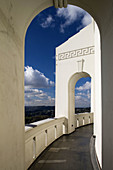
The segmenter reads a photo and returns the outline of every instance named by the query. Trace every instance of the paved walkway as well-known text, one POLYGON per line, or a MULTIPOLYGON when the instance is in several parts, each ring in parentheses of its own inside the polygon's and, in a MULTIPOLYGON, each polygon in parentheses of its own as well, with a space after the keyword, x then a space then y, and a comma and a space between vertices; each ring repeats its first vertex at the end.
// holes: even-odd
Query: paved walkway
POLYGON ((69 135, 63 136, 56 141, 47 148, 36 160, 29 169, 30 170, 93 170, 92 163, 91 165, 89 146, 90 138, 92 135, 92 125, 88 125, 77 129, 76 130, 75 132, 69 135))

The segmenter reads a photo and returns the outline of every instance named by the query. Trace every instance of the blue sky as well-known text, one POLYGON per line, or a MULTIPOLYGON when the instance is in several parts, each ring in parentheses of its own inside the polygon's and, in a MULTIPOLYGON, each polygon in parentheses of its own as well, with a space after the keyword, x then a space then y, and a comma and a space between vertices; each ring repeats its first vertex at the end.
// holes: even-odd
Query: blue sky
MULTIPOLYGON (((80 8, 70 5, 65 9, 65 8, 60 9, 56 9, 53 7, 48 8, 43 11, 34 18, 29 27, 26 33, 25 44, 25 72, 24 70, 25 78, 25 105, 28 106, 50 105, 54 105, 55 97, 55 48, 64 42, 70 37, 74 35, 87 25, 91 23, 91 19, 90 15, 80 8)), ((85 78, 87 79, 81 79, 76 85, 75 96, 77 103, 76 101, 76 106, 79 107, 83 106, 85 107, 89 106, 90 102, 90 78, 85 78), (81 88, 84 87, 86 88, 81 88)))

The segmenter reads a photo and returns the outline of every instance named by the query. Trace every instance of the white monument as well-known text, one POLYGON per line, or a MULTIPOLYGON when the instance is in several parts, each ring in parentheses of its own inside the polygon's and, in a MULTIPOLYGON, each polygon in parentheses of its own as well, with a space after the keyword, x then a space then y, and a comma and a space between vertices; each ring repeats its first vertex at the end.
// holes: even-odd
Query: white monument
POLYGON ((94 134, 99 136, 98 137, 97 142, 98 140, 99 153, 101 153, 101 133, 99 130, 98 125, 101 129, 101 122, 99 125, 98 122, 101 118, 101 79, 100 58, 99 43, 98 45, 99 38, 99 34, 98 29, 94 21, 92 21, 92 23, 83 29, 75 35, 62 44, 56 48, 56 90, 55 117, 57 118, 62 117, 66 117, 68 126, 67 133, 70 133, 74 131, 76 126, 74 116, 75 118, 75 85, 80 78, 85 77, 91 77, 91 112, 94 112, 94 134), (96 120, 97 118, 98 116, 98 121, 96 120), (100 135, 97 134, 99 133, 100 135))

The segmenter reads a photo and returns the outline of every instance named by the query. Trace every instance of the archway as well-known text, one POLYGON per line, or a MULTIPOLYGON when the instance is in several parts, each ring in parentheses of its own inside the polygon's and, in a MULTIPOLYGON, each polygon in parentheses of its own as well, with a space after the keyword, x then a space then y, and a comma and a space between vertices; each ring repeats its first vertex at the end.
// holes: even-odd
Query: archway
MULTIPOLYGON (((6 151, 14 146, 15 148, 12 153, 7 153, 7 160, 9 160, 14 156, 15 160, 9 162, 7 169, 10 167, 14 167, 24 169, 24 120, 23 116, 24 112, 24 90, 23 83, 24 85, 23 71, 22 66, 24 65, 23 58, 23 45, 22 43, 26 27, 33 17, 38 13, 44 9, 48 7, 53 5, 53 1, 43 0, 39 1, 34 1, 33 3, 30 1, 26 3, 26 1, 20 1, 11 4, 6 2, 1 3, 1 19, 2 17, 1 24, 1 32, 3 39, 1 39, 1 50, 2 54, 1 67, 3 72, 1 74, 1 82, 4 80, 6 85, 2 84, 1 87, 2 91, 1 95, 2 107, 1 112, 7 113, 6 114, 1 121, 1 124, 6 123, 5 130, 5 135, 2 133, 1 139, 5 139, 3 140, 6 141, 6 136, 11 136, 10 142, 7 147, 7 142, 2 148, 3 152, 3 156, 0 161, 4 163, 3 157, 6 156, 4 151, 6 151), (9 99, 7 103, 5 97, 6 91, 9 99), (14 57, 9 61, 9 55, 14 57), (11 130, 15 128, 15 133, 11 130), (18 134, 18 137, 15 137, 15 134, 18 134), (12 127, 8 126, 12 123, 12 127), (12 97, 12 94, 15 94, 14 97, 12 97), (6 12, 5 16, 3 11, 6 12), (26 11, 24 10, 26 5, 26 11), (16 117, 15 114, 15 109, 16 111, 16 117), (21 149, 19 150, 18 145, 21 149), (14 5, 12 9, 12 4, 14 5), (5 63, 7 63, 7 68, 5 63), (7 48, 8 54, 6 51, 7 48), (5 74, 5 81, 4 79, 5 74), (9 72, 10 69, 10 74, 9 72)), ((104 122, 106 125, 106 112, 109 111, 111 115, 112 111, 112 104, 111 99, 112 95, 111 91, 107 88, 109 84, 112 89, 112 83, 110 84, 111 80, 105 81, 109 74, 112 78, 112 72, 109 68, 109 64, 112 68, 111 62, 112 64, 112 58, 110 55, 109 51, 112 51, 111 43, 112 41, 112 35, 110 38, 109 34, 105 34, 109 28, 112 34, 111 27, 106 28, 106 23, 111 14, 111 11, 107 12, 107 18, 104 14, 104 9, 106 9, 106 3, 103 2, 103 6, 101 9, 97 8, 102 3, 94 2, 90 2, 88 1, 84 3, 83 1, 76 2, 74 1, 70 1, 70 4, 77 5, 83 8, 89 12, 93 16, 94 16, 97 22, 99 21, 99 25, 101 28, 103 39, 103 55, 102 70, 104 74, 105 72, 104 79, 104 96, 103 100, 104 106, 104 122), (103 69, 107 67, 108 73, 103 69), (108 100, 106 108, 106 95, 108 100), (109 56, 110 60, 107 60, 109 56), (108 55, 108 57, 105 56, 108 55), (110 103, 110 108, 109 106, 110 103), (106 65, 107 62, 107 66, 106 65)), ((110 114, 107 120, 107 128, 104 128, 105 132, 104 138, 107 137, 107 130, 112 128, 112 123, 109 123, 110 119, 110 114)), ((111 6, 110 2, 108 5, 111 10, 111 6)), ((111 150, 109 146, 108 152, 111 150)), ((1 168, 4 169, 4 164, 1 168)), ((108 136, 112 139, 110 135, 108 136)), ((112 21, 110 24, 112 25, 112 21)))
POLYGON ((84 78, 80 78, 77 82, 75 86, 75 114, 84 113, 90 113, 91 111, 91 77, 86 77, 84 78))
POLYGON ((83 78, 87 77, 91 77, 90 76, 88 73, 84 72, 80 72, 76 73, 73 75, 71 77, 68 84, 68 94, 69 98, 68 105, 69 110, 68 111, 68 132, 70 132, 75 129, 75 85, 79 79, 85 77, 83 78))

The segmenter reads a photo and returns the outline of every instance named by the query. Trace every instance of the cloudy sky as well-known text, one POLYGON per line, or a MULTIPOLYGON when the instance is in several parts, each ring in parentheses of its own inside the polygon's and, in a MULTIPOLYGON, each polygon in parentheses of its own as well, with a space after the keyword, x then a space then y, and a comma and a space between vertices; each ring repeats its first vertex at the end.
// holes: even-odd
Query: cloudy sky
MULTIPOLYGON (((50 106, 55 104, 55 48, 64 42, 69 38, 74 35, 87 25, 91 23, 91 18, 89 14, 80 8, 70 5, 69 4, 67 8, 56 9, 53 7, 48 8, 35 17, 31 23, 27 31, 25 41, 25 67, 24 71, 25 79, 25 105, 28 106, 39 106, 43 105, 50 106)), ((92 79, 88 78, 83 79, 83 78, 77 82, 75 89, 75 101, 76 107, 86 107, 90 106, 91 80, 92 79)))

